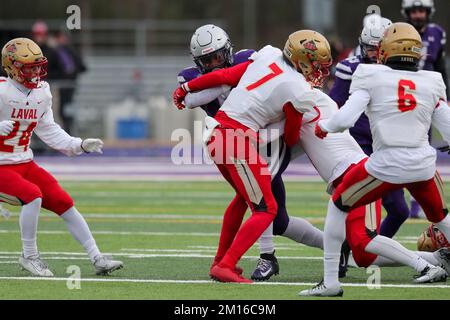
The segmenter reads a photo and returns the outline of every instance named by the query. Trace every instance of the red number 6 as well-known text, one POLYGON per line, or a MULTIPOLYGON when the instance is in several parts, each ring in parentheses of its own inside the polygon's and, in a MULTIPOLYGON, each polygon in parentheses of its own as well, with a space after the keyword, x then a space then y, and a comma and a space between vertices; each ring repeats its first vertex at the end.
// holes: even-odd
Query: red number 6
POLYGON ((410 93, 406 93, 406 89, 407 87, 410 91, 414 91, 416 90, 416 86, 414 82, 410 80, 405 80, 403 79, 399 81, 398 88, 398 105, 399 109, 401 112, 405 112, 410 111, 416 108, 417 104, 417 102, 414 96, 410 93))

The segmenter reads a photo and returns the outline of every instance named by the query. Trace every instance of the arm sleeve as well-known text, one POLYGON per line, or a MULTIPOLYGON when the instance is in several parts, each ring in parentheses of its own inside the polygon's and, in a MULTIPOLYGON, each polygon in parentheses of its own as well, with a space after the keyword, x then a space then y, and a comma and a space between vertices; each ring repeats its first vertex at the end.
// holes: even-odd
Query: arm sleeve
POLYGON ((233 87, 237 86, 242 76, 252 61, 249 61, 242 63, 235 66, 214 71, 199 77, 188 82, 183 84, 182 86, 187 92, 198 91, 223 85, 227 85, 233 87))
POLYGON ((71 136, 67 133, 56 123, 55 123, 52 111, 50 107, 40 120, 34 131, 42 141, 52 148, 61 152, 68 156, 72 156, 82 154, 83 152, 81 148, 82 139, 71 136))
POLYGON ((200 91, 187 94, 184 101, 187 108, 192 109, 208 104, 218 98, 222 94, 228 91, 231 87, 224 85, 223 86, 207 89, 200 91))
POLYGON ((365 90, 357 90, 351 95, 343 107, 329 119, 318 122, 321 129, 327 132, 342 132, 354 125, 361 115, 365 110, 370 101, 370 97, 369 93, 365 90))
POLYGON ((293 103, 288 102, 283 106, 283 110, 285 114, 285 120, 286 118, 284 129, 284 140, 287 146, 291 147, 299 141, 300 137, 300 131, 302 122, 303 114, 297 111, 292 104, 293 103))
POLYGON ((441 100, 435 109, 432 118, 432 123, 435 127, 441 134, 446 142, 450 145, 450 108, 446 101, 441 100))

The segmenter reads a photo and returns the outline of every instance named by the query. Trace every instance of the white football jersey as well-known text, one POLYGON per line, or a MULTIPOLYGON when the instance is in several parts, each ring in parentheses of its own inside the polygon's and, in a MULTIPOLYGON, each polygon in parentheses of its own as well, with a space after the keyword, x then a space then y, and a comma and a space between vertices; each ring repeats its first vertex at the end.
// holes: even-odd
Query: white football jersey
POLYGON ((0 136, 0 165, 11 164, 17 164, 27 162, 33 159, 33 154, 30 148, 30 141, 34 131, 47 145, 68 155, 82 154, 81 139, 72 137, 65 132, 59 125, 54 122, 52 110, 52 97, 48 83, 42 81, 39 88, 29 90, 17 83, 12 79, 0 77, 0 121, 9 120, 14 121, 14 129, 6 136, 0 136))
MULTIPOLYGON (((284 118, 283 106, 288 102, 292 103, 296 110, 302 113, 304 122, 308 122, 319 116, 316 106, 320 103, 320 98, 312 87, 303 76, 284 60, 282 52, 278 49, 271 46, 267 46, 262 49, 251 56, 249 60, 253 60, 242 77, 237 87, 233 89, 220 110, 225 112, 229 117, 256 131, 263 128, 272 123, 278 122, 284 118)), ((335 106, 330 106, 332 110, 335 106)))
MULTIPOLYGON (((318 138, 315 134, 315 127, 318 120, 316 121, 305 122, 302 124, 299 144, 304 151, 323 180, 329 184, 328 189, 330 193, 333 181, 342 175, 348 169, 351 164, 356 164, 367 157, 361 148, 347 130, 341 133, 329 133, 325 139, 318 138)), ((339 110, 336 104, 328 95, 317 89, 313 89, 319 97, 318 100, 322 102, 317 105, 320 115, 320 120, 330 118, 339 110)))
MULTIPOLYGON (((345 172, 351 164, 356 164, 367 157, 361 148, 347 130, 341 133, 331 133, 327 135, 326 139, 320 139, 315 134, 315 128, 317 121, 331 118, 338 110, 336 103, 327 95, 318 89, 313 89, 316 95, 318 116, 310 121, 303 121, 302 123, 299 142, 291 150, 292 156, 291 160, 305 153, 323 180, 328 183, 328 190, 331 194, 333 189, 332 186, 333 182, 345 172)), ((282 133, 285 125, 285 119, 260 131, 263 137, 269 137, 272 130, 282 133)), ((275 140, 275 144, 279 143, 275 140)))
POLYGON ((365 89, 369 94, 370 100, 365 112, 369 118, 373 140, 374 153, 366 164, 366 168, 370 174, 384 181, 395 183, 406 183, 430 179, 434 174, 435 169, 436 151, 429 145, 428 132, 431 126, 435 110, 441 100, 447 101, 446 90, 441 74, 429 71, 412 71, 396 70, 384 65, 360 64, 353 75, 350 93, 365 89))

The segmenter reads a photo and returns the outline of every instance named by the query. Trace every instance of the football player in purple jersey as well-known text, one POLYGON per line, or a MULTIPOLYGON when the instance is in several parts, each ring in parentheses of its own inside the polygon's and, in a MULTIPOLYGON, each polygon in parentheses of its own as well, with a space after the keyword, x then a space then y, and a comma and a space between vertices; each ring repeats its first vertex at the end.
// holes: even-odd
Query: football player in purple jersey
MULTIPOLYGON (((343 106, 349 97, 349 91, 353 74, 360 63, 377 63, 377 47, 385 31, 393 22, 376 14, 374 14, 364 17, 364 26, 359 39, 361 55, 350 57, 338 63, 336 67, 335 80, 334 84, 329 94, 332 99, 337 103, 339 107, 343 106)), ((387 216, 382 222, 380 230, 380 235, 389 237, 393 237, 403 223, 409 216, 409 209, 404 197, 403 188, 383 196, 382 200, 383 206, 387 212, 387 216)), ((363 113, 356 123, 354 127, 350 128, 350 133, 355 139, 367 155, 373 154, 372 143, 372 138, 369 121, 366 115, 363 113)), ((347 259, 341 259, 340 272, 341 277, 345 276, 347 259)), ((345 241, 342 249, 343 253, 342 257, 348 256, 350 249, 345 241)))
MULTIPOLYGON (((286 207, 286 196, 282 173, 286 170, 291 158, 291 152, 284 142, 283 138, 280 138, 277 143, 270 143, 262 148, 268 149, 261 153, 266 155, 272 177, 272 191, 278 206, 277 214, 271 226, 265 231, 259 240, 260 256, 256 267, 251 276, 251 280, 264 281, 279 273, 279 265, 275 253, 275 247, 273 241, 273 235, 280 235, 291 239, 297 242, 322 249, 323 245, 322 232, 306 220, 298 217, 289 217, 286 207)), ((196 66, 186 68, 178 74, 178 81, 180 85, 201 75, 215 70, 236 65, 247 61, 255 51, 247 49, 232 53, 232 44, 226 32, 217 26, 209 24, 201 27, 196 30, 191 40, 190 50, 196 66)), ((184 100, 184 106, 189 109, 200 107, 205 111, 208 116, 214 117, 227 97, 232 88, 227 86, 222 86, 187 94, 184 100)))
MULTIPOLYGON (((448 86, 448 78, 446 68, 445 52, 446 36, 444 29, 435 23, 431 23, 431 19, 435 11, 434 2, 433 0, 403 0, 401 12, 407 21, 414 26, 421 36, 423 45, 422 59, 419 64, 419 69, 441 72, 445 84, 447 85, 447 97, 450 93, 448 86)), ((410 216, 413 218, 419 218, 422 210, 416 201, 412 199, 411 204, 410 216)))

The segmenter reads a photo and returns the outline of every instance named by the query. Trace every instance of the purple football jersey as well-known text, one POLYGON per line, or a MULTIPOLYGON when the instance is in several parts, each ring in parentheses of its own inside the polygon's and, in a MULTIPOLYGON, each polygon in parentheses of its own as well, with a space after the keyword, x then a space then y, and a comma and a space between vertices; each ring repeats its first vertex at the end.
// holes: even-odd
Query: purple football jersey
MULTIPOLYGON (((335 80, 334 84, 329 94, 332 99, 337 103, 339 107, 343 106, 349 97, 349 92, 353 73, 355 72, 359 64, 363 61, 362 57, 360 55, 356 56, 350 57, 338 63, 336 67, 335 80)), ((361 146, 372 145, 372 138, 369 121, 366 115, 363 113, 353 127, 349 129, 350 133, 361 146)))
POLYGON ((444 49, 446 42, 446 34, 444 30, 440 26, 433 23, 427 25, 425 31, 421 35, 423 46, 423 58, 419 64, 419 69, 435 71, 435 65, 436 61, 440 58, 444 49))
MULTIPOLYGON (((198 77, 202 75, 197 67, 189 67, 182 70, 178 75, 178 80, 179 84, 182 84, 198 77)), ((233 56, 233 62, 232 66, 248 61, 249 58, 255 51, 251 49, 246 49, 236 52, 233 56)), ((217 99, 210 103, 201 107, 207 114, 209 116, 214 117, 217 112, 221 106, 217 99)))

